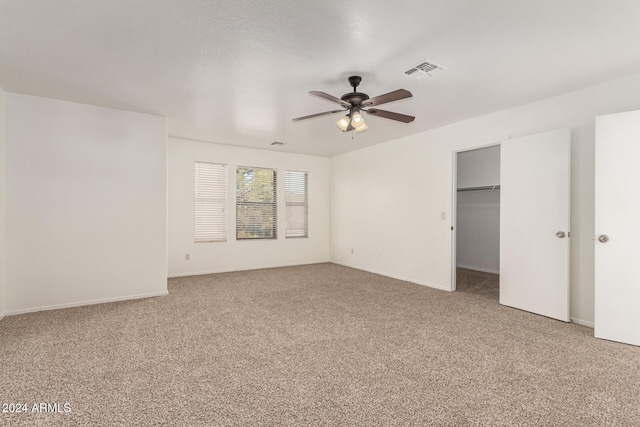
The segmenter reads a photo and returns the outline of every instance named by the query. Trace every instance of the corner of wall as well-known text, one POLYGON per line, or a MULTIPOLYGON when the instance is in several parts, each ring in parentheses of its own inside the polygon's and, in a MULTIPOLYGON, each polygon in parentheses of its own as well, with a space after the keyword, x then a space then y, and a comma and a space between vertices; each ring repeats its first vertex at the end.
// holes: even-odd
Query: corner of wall
POLYGON ((0 320, 4 317, 6 310, 6 293, 5 256, 6 250, 5 245, 6 239, 5 233, 6 189, 6 93, 0 86, 0 320))

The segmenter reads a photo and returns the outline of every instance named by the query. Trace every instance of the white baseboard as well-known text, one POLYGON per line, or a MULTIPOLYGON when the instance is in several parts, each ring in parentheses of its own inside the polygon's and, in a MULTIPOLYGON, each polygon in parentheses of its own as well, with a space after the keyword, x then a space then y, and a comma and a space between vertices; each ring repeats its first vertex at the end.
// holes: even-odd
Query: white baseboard
POLYGON ((168 290, 146 294, 141 294, 126 296, 93 300, 61 304, 23 309, 14 310, 10 310, 5 313, 6 316, 30 313, 35 312, 52 310, 75 307, 123 301, 162 296, 168 295, 168 290))
POLYGON ((290 264, 276 264, 261 266, 255 266, 243 268, 220 269, 212 270, 200 271, 180 273, 173 273, 168 275, 168 278, 173 278, 195 276, 211 274, 245 271, 274 268, 290 267, 294 266, 309 265, 315 264, 326 263, 331 262, 328 260, 322 260, 318 261, 314 261, 290 264))
POLYGON ((401 276, 395 275, 390 274, 367 268, 362 267, 352 264, 335 261, 331 261, 332 263, 343 266, 360 270, 365 271, 383 276, 392 278, 432 288, 445 291, 450 291, 450 289, 430 283, 409 278, 401 276))
POLYGON ((499 271, 494 270, 490 269, 486 269, 472 266, 458 265, 457 264, 457 268, 459 268, 476 271, 494 274, 499 274, 499 271))
POLYGON ((592 328, 594 328, 595 327, 594 322, 584 320, 575 318, 570 318, 570 321, 574 323, 592 328))

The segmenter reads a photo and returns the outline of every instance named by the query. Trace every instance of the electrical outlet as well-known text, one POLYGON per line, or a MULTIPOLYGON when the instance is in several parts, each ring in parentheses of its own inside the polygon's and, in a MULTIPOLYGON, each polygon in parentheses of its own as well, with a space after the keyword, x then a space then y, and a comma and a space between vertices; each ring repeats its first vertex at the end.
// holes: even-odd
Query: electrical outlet
POLYGON ((190 259, 190 254, 188 253, 186 254, 185 255, 185 260, 189 261, 190 259))
POLYGON ((354 254, 354 248, 351 248, 351 254, 354 254))

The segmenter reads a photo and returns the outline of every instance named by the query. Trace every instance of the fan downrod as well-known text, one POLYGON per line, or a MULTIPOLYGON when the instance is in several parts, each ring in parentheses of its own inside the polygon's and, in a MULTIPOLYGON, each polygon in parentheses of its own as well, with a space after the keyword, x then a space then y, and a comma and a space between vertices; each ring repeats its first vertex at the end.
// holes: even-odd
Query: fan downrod
POLYGON ((360 84, 361 80, 361 76, 352 76, 347 79, 353 88, 353 92, 345 94, 340 99, 352 105, 352 107, 357 107, 361 105, 361 103, 370 98, 367 94, 358 92, 356 91, 356 87, 360 84))
POLYGON ((355 89, 360 83, 362 79, 361 76, 352 76, 348 78, 348 80, 351 86, 354 88, 354 92, 357 90, 355 89))

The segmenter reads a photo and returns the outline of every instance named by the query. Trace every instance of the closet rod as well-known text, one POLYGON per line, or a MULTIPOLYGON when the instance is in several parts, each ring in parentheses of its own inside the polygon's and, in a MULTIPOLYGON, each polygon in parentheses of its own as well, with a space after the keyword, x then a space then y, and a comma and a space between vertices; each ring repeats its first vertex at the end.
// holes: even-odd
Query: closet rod
POLYGON ((500 189, 500 185, 492 185, 494 186, 489 186, 471 187, 461 188, 457 189, 458 192, 463 191, 472 191, 487 190, 491 190, 500 189))

